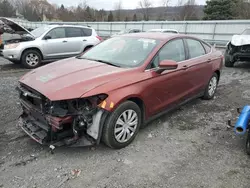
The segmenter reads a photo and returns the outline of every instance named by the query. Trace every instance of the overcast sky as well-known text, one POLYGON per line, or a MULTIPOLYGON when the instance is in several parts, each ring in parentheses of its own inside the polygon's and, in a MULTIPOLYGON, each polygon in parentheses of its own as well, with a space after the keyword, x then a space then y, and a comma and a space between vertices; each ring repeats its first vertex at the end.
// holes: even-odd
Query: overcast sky
MULTIPOLYGON (((109 10, 114 9, 114 6, 116 2, 119 2, 119 0, 87 0, 88 5, 90 5, 90 6, 98 9, 102 9, 109 10)), ((81 0, 48 0, 49 2, 61 5, 62 4, 64 4, 66 6, 75 6, 79 4, 80 2, 84 2, 81 0)), ((138 2, 141 0, 122 0, 123 8, 129 9, 138 8, 138 2)), ((159 6, 161 1, 163 0, 151 0, 151 1, 154 5, 155 6, 159 6)), ((178 1, 179 0, 170 0, 170 4, 172 5, 176 5, 178 1)), ((205 1, 207 0, 196 0, 196 3, 199 4, 205 4, 205 1)))

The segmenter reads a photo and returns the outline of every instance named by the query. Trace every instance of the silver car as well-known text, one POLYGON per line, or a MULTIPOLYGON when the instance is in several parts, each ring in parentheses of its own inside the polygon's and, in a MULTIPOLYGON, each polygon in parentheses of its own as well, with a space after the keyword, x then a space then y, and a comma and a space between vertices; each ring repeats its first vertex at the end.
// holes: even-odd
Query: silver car
POLYGON ((174 33, 178 34, 179 32, 177 30, 173 29, 153 29, 146 31, 149 32, 155 32, 168 33, 174 33))
POLYGON ((10 27, 15 35, 19 35, 19 37, 9 37, 13 34, 6 35, 4 41, 3 49, 0 49, 0 54, 5 58, 9 60, 14 63, 21 63, 27 68, 35 68, 39 66, 46 61, 52 61, 64 58, 72 57, 80 54, 90 48, 101 42, 101 37, 99 37, 94 29, 86 26, 66 25, 46 25, 38 28, 30 32, 21 26, 14 22, 8 19, 4 18, 0 18, 4 23, 10 27))

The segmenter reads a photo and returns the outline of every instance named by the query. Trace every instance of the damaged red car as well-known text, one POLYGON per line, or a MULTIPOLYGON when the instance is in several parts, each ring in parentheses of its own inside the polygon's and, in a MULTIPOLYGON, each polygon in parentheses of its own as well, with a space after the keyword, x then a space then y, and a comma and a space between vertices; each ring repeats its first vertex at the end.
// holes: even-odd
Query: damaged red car
POLYGON ((204 41, 194 37, 176 34, 154 33, 138 33, 136 34, 127 34, 111 38, 99 44, 83 54, 76 57, 62 60, 33 70, 22 77, 19 82, 18 90, 23 111, 19 120, 19 125, 33 139, 41 144, 56 146, 66 145, 73 146, 86 146, 99 144, 102 140, 108 147, 119 149, 127 146, 133 141, 141 127, 151 120, 195 98, 213 99, 220 77, 220 71, 222 67, 223 57, 222 53, 216 50, 204 41))

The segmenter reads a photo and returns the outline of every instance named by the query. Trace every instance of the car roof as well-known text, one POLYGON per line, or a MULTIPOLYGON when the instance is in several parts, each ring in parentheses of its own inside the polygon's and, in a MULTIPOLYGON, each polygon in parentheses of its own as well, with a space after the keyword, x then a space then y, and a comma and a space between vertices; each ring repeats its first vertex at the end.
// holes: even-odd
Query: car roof
POLYGON ((80 28, 78 27, 83 28, 93 29, 93 28, 86 26, 80 25, 76 25, 62 24, 50 24, 47 26, 51 26, 51 28, 62 27, 77 27, 80 28))
MULTIPOLYGON (((141 33, 137 33, 125 34, 119 36, 131 37, 140 38, 145 38, 159 40, 168 40, 172 38, 180 37, 184 37, 188 36, 183 34, 167 33, 156 33, 145 32, 141 33)), ((194 38, 193 36, 192 38, 194 38)))

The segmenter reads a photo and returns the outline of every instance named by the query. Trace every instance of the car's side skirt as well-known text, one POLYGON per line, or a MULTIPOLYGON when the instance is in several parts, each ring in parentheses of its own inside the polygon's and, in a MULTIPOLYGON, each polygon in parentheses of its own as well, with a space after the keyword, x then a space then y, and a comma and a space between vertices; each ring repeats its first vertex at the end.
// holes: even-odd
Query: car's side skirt
POLYGON ((181 102, 170 107, 169 107, 153 116, 148 119, 144 121, 144 125, 145 125, 158 118, 165 114, 169 113, 177 109, 181 106, 182 106, 187 103, 195 99, 202 97, 204 95, 204 91, 202 92, 201 92, 191 97, 186 99, 181 102))

